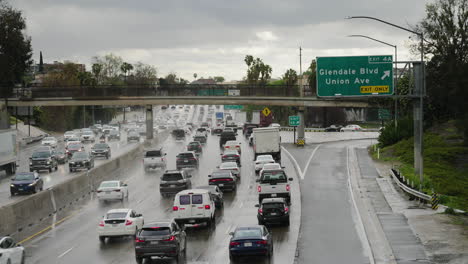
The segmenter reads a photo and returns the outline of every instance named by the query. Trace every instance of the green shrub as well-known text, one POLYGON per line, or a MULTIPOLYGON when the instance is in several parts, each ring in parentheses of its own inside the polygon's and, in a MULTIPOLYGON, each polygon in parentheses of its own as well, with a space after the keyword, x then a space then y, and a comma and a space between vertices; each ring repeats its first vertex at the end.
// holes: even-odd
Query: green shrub
POLYGON ((398 125, 396 128, 394 122, 388 122, 385 126, 380 134, 378 139, 380 147, 390 146, 400 141, 400 140, 408 138, 413 136, 413 120, 408 117, 398 120, 398 125))

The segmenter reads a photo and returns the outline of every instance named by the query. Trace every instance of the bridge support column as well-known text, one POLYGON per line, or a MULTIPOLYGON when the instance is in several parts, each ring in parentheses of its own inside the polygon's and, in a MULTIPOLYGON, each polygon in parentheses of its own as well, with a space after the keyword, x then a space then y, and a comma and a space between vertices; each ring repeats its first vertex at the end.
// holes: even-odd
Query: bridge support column
POLYGON ((151 105, 146 105, 146 136, 147 140, 149 140, 153 139, 154 132, 153 131, 153 106, 151 105))
POLYGON ((0 102, 0 129, 9 129, 10 127, 10 120, 9 115, 7 110, 7 106, 5 102, 0 102))
POLYGON ((304 107, 300 107, 298 113, 300 120, 299 126, 297 128, 297 141, 295 142, 297 146, 301 146, 305 145, 305 131, 304 112, 304 107))

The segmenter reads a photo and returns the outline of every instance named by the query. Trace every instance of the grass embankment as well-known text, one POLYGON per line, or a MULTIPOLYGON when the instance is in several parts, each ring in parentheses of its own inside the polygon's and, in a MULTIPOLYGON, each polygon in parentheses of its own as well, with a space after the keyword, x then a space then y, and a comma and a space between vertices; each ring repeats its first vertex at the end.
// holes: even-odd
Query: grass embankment
MULTIPOLYGON (((462 145, 462 138, 454 126, 453 127, 450 122, 445 124, 442 129, 433 129, 425 133, 424 140, 424 181, 423 188, 424 192, 431 194, 432 190, 441 195, 441 203, 450 207, 463 210, 468 212, 468 147, 462 145)), ((413 164, 414 159, 413 148, 413 137, 384 148, 380 150, 380 160, 391 162, 398 165, 402 174, 413 182, 415 186, 419 186, 419 176, 415 176, 413 164)), ((377 156, 374 151, 372 154, 376 160, 377 156)))

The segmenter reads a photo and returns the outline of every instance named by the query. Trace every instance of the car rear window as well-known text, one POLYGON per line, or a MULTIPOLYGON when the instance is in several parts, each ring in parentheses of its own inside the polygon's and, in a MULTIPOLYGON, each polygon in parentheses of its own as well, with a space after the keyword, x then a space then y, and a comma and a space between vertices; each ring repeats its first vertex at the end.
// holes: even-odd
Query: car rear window
POLYGON ((202 204, 203 202, 203 196, 201 195, 192 195, 192 204, 202 204))
POLYGON ((180 205, 186 205, 190 204, 190 196, 188 195, 182 195, 179 197, 179 201, 180 205))
POLYGON ((287 182, 287 178, 284 172, 282 171, 278 171, 270 170, 264 172, 261 179, 261 182, 287 182))
POLYGON ((149 228, 143 228, 140 233, 140 236, 162 236, 169 235, 171 232, 169 227, 153 227, 149 228))
POLYGON ((115 187, 119 187, 119 186, 118 182, 104 182, 100 184, 100 187, 103 188, 115 187))
POLYGON ((48 152, 35 152, 32 154, 32 158, 48 158, 50 155, 50 153, 48 152))
POLYGON ((107 219, 115 219, 126 218, 127 213, 125 212, 117 212, 119 213, 115 212, 117 213, 108 213, 106 216, 107 219))
POLYGON ((248 229, 244 230, 237 230, 235 233, 234 237, 237 238, 245 238, 250 237, 248 238, 255 237, 262 237, 261 232, 259 229, 248 229))
POLYGON ((265 209, 281 208, 284 208, 284 204, 282 203, 265 203, 261 206, 265 209))
POLYGON ((177 157, 182 158, 193 158, 193 154, 191 153, 179 153, 177 156, 177 157))
POLYGON ((182 180, 183 178, 181 174, 179 173, 174 173, 170 174, 165 174, 162 176, 162 180, 165 181, 175 181, 182 180))
POLYGON ((161 157, 162 155, 161 156, 161 151, 159 150, 155 150, 153 151, 147 151, 145 155, 145 157, 161 157))

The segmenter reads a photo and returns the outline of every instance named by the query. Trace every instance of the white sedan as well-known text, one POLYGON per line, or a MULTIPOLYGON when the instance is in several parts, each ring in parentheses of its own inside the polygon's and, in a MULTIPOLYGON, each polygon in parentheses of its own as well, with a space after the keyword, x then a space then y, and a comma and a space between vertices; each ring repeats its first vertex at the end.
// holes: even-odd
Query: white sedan
POLYGON ((113 237, 133 236, 136 235, 136 232, 143 227, 144 221, 142 214, 138 214, 132 209, 125 208, 123 209, 113 209, 108 211, 104 217, 99 223, 98 228, 98 234, 100 242, 104 243, 106 238, 113 237))
POLYGON ((41 141, 41 145, 46 146, 50 146, 54 148, 58 147, 57 146, 57 139, 54 137, 46 137, 41 141))
POLYGON ((127 184, 124 183, 120 181, 102 181, 96 192, 99 200, 119 200, 123 201, 126 196, 128 199, 128 189, 127 184))
POLYGON ((224 150, 237 150, 241 155, 241 142, 232 140, 228 141, 227 141, 224 146, 224 150))
POLYGON ((227 170, 231 171, 231 173, 239 179, 240 179, 241 173, 239 168, 237 164, 237 162, 223 162, 218 168, 221 170, 227 170))
POLYGON ((341 132, 352 131, 350 132, 361 131, 364 129, 358 125, 348 125, 340 129, 341 132))
POLYGON ((13 238, 6 236, 0 236, 0 264, 23 264, 25 260, 25 256, 24 247, 18 244, 17 245, 13 239, 13 238))
POLYGON ((272 156, 273 155, 258 155, 255 161, 255 172, 257 173, 262 169, 264 164, 272 163, 276 163, 272 156))
POLYGON ((284 168, 278 163, 268 163, 264 164, 259 174, 260 178, 261 177, 264 171, 269 170, 281 170, 284 168))

